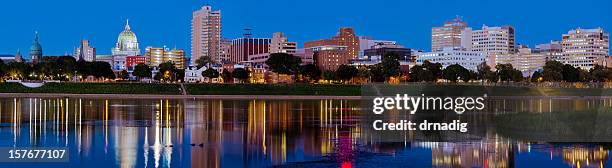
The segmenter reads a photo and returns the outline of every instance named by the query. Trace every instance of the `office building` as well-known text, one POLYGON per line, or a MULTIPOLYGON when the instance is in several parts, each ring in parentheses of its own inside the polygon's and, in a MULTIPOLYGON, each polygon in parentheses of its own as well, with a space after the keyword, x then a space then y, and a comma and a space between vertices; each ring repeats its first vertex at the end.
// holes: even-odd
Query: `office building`
POLYGON ((561 63, 567 64, 587 70, 593 68, 596 63, 596 61, 608 56, 609 54, 609 33, 605 32, 602 28, 590 29, 586 29, 576 28, 578 29, 570 30, 567 34, 563 34, 562 39, 562 50, 563 54, 561 63))
POLYGON ((192 64, 195 65, 195 61, 201 57, 208 57, 217 62, 221 62, 222 58, 221 57, 221 31, 222 27, 221 22, 221 11, 219 10, 213 11, 211 6, 207 5, 198 10, 193 13, 192 21, 191 42, 191 48, 192 64))
POLYGON ((473 71, 477 71, 477 66, 486 61, 486 56, 483 52, 466 50, 466 48, 452 48, 448 47, 450 48, 445 48, 441 51, 436 51, 420 53, 417 54, 417 59, 416 63, 420 65, 426 60, 427 60, 433 63, 438 63, 442 64, 443 68, 454 64, 458 64, 467 69, 473 71))
POLYGON ((270 46, 271 42, 271 38, 253 38, 249 36, 251 35, 246 35, 245 37, 232 40, 231 47, 230 45, 229 62, 232 63, 239 63, 243 62, 248 61, 249 56, 254 55, 269 53, 270 46))
POLYGON ((275 32, 272 37, 271 40, 270 46, 269 53, 282 53, 295 54, 297 49, 297 43, 288 41, 288 38, 281 32, 275 32))
POLYGON ((172 62, 177 69, 184 69, 185 67, 185 58, 184 51, 185 50, 173 48, 175 49, 170 49, 164 46, 165 47, 160 48, 154 47, 147 47, 146 50, 145 55, 147 64, 150 66, 156 67, 163 63, 170 62, 172 62))
MULTIPOLYGON (((515 52, 515 32, 514 28, 510 26, 496 27, 489 27, 484 24, 481 30, 473 30, 470 28, 466 28, 462 31, 462 35, 461 39, 462 43, 462 47, 464 47, 468 50, 485 53, 487 56, 487 64, 492 67, 498 64, 496 60, 502 55, 507 55, 515 52)), ((504 59, 503 57, 498 59, 504 59)))
POLYGON ((77 49, 75 49, 74 55, 77 61, 80 60, 88 61, 89 62, 93 62, 97 60, 95 60, 96 54, 96 50, 94 47, 90 46, 89 40, 81 40, 80 45, 77 49))
POLYGON ((439 27, 433 27, 431 37, 431 51, 439 51, 445 48, 451 48, 462 47, 462 37, 461 35, 463 30, 467 28, 467 23, 463 21, 460 17, 457 17, 451 21, 445 22, 443 26, 439 27))

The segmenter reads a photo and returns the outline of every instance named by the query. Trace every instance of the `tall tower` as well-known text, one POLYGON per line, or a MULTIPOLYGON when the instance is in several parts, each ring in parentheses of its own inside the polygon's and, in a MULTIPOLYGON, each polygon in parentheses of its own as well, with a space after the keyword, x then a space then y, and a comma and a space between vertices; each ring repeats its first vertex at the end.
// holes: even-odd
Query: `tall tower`
POLYGON ((210 57, 213 61, 220 62, 221 60, 220 54, 221 52, 220 48, 221 46, 221 10, 213 11, 211 5, 205 5, 199 10, 193 12, 192 23, 192 30, 191 37, 192 35, 191 56, 191 61, 195 66, 195 61, 201 57, 210 57))
POLYGON ((21 54, 20 49, 18 49, 16 54, 15 57, 15 61, 18 62, 23 62, 23 59, 21 54))
POLYGON ((440 51, 444 48, 450 47, 454 48, 455 47, 461 47, 461 34, 463 29, 467 28, 467 23, 462 20, 458 15, 456 18, 451 21, 445 22, 443 26, 439 27, 432 27, 431 46, 431 51, 440 51))
POLYGON ((39 37, 38 32, 35 32, 35 38, 33 43, 30 49, 30 57, 33 64, 38 64, 42 59, 43 54, 42 47, 39 42, 39 37))

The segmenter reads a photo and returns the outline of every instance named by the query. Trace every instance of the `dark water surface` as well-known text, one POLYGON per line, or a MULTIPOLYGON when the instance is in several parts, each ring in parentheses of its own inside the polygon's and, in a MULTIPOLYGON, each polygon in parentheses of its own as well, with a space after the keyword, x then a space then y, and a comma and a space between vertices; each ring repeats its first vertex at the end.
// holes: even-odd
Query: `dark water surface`
MULTIPOLYGON (((365 111, 361 111, 359 101, 343 100, 169 100, 162 99, 146 100, 49 98, 0 98, 0 147, 68 147, 70 154, 70 163, 45 163, 49 166, 64 167, 266 167, 274 166, 287 167, 509 167, 610 167, 610 151, 612 146, 608 143, 585 143, 567 142, 557 143, 541 141, 536 137, 524 136, 513 129, 494 129, 492 124, 474 124, 468 129, 480 132, 477 137, 457 142, 435 142, 416 136, 407 138, 405 142, 381 142, 373 139, 360 122, 365 111)), ((484 120, 496 121, 495 116, 507 114, 576 114, 597 112, 607 114, 612 113, 612 99, 563 99, 524 98, 508 100, 501 99, 490 102, 487 112, 465 116, 477 121, 484 120)), ((36 163, 0 163, 0 167, 30 167, 41 166, 36 163)))

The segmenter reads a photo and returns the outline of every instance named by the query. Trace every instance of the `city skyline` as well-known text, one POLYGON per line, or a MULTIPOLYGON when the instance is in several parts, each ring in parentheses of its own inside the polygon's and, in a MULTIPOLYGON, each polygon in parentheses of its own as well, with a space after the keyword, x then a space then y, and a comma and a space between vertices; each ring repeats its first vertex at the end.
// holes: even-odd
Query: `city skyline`
POLYGON ((39 31, 40 41, 45 50, 45 55, 60 55, 73 52, 74 47, 78 47, 81 39, 89 40, 92 46, 97 48, 98 54, 109 54, 116 41, 116 36, 123 28, 125 20, 129 19, 134 32, 138 34, 142 48, 149 46, 174 46, 185 49, 187 53, 191 53, 190 25, 192 12, 209 3, 214 9, 223 11, 223 37, 232 39, 242 37, 243 29, 247 27, 252 28, 253 37, 268 37, 274 32, 284 32, 291 41, 297 41, 301 49, 304 42, 326 38, 335 35, 339 27, 353 27, 358 36, 372 36, 376 39, 397 41, 404 46, 429 51, 431 44, 430 36, 432 27, 441 26, 443 22, 451 20, 457 15, 462 16, 469 27, 478 28, 485 24, 489 26, 512 25, 516 30, 516 44, 528 44, 530 47, 553 40, 561 40, 561 35, 572 29, 579 28, 594 28, 601 27, 608 32, 612 23, 607 22, 612 14, 604 6, 609 3, 601 0, 588 1, 583 4, 601 4, 582 9, 575 9, 571 16, 560 15, 564 6, 570 1, 550 2, 537 2, 517 1, 514 5, 502 6, 497 10, 479 8, 490 4, 480 4, 474 1, 450 2, 446 5, 438 7, 428 2, 402 2, 392 5, 385 3, 368 4, 363 1, 353 1, 349 4, 338 2, 331 2, 322 7, 313 2, 299 8, 272 2, 204 2, 199 1, 179 2, 157 0, 151 1, 126 2, 121 5, 114 1, 100 2, 87 2, 87 5, 70 3, 74 1, 53 2, 57 8, 45 8, 46 1, 9 2, 5 7, 12 6, 0 10, 0 14, 6 15, 17 13, 16 17, 4 17, 1 21, 9 24, 0 33, 4 40, 0 41, 0 54, 15 54, 18 48, 23 51, 28 49, 34 37, 34 31, 39 31), (488 12, 515 9, 525 9, 536 8, 540 10, 524 10, 529 12, 515 12, 494 14, 492 17, 488 12), (17 9, 27 6, 33 8, 33 12, 25 14, 17 9), (79 5, 100 6, 101 9, 79 9, 79 5), (414 11, 410 13, 396 10, 403 7, 408 7, 414 11), (163 13, 154 12, 162 7, 174 12, 163 13), (285 13, 290 11, 292 15, 273 15, 274 12, 285 13), (110 9, 120 12, 99 12, 110 9), (414 5, 425 6, 429 8, 415 8, 414 5), (546 7, 537 7, 537 4, 547 4, 546 7), (432 13, 432 8, 441 8, 432 13), (561 12, 549 17, 552 12, 561 12), (317 13, 309 12, 316 8, 317 13))

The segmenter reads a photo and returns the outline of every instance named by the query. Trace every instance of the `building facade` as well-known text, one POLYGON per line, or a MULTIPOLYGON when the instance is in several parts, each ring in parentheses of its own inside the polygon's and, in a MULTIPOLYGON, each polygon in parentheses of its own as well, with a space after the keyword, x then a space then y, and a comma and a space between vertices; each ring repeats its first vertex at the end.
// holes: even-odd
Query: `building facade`
POLYGON ((246 37, 240 38, 232 40, 230 48, 229 57, 229 62, 234 64, 243 62, 248 61, 249 56, 253 55, 257 55, 261 54, 270 53, 270 49, 271 39, 269 38, 253 38, 248 36, 246 37))
POLYGON ((547 61, 553 60, 558 61, 562 61, 563 54, 562 50, 562 46, 560 41, 551 41, 550 43, 538 44, 536 46, 534 50, 532 51, 535 53, 543 54, 545 57, 547 61))
POLYGON ((562 50, 563 54, 561 62, 565 64, 569 64, 575 67, 587 70, 593 68, 596 63, 596 61, 608 56, 609 54, 609 33, 605 32, 602 28, 590 29, 586 29, 576 28, 578 29, 570 30, 567 34, 563 34, 562 39, 562 50))
POLYGON ((340 65, 348 64, 353 57, 349 54, 348 47, 344 46, 334 45, 328 45, 324 46, 317 46, 308 48, 306 55, 313 55, 313 59, 316 65, 323 71, 336 71, 340 65))
POLYGON ((443 26, 439 27, 433 27, 431 37, 431 51, 440 51, 445 48, 449 48, 462 47, 462 31, 467 28, 467 23, 463 21, 459 16, 451 21, 445 22, 443 26))
POLYGON ((443 68, 454 64, 458 64, 467 69, 473 71, 477 71, 477 66, 486 61, 486 55, 482 52, 475 51, 471 51, 465 48, 445 48, 441 51, 436 51, 420 53, 417 54, 417 59, 416 64, 422 64, 426 60, 427 60, 433 63, 438 63, 442 64, 443 68))
POLYGON ((221 11, 219 10, 213 11, 211 6, 207 5, 198 10, 193 13, 192 21, 191 42, 191 48, 192 64, 195 65, 195 61, 201 57, 209 57, 213 60, 218 62, 222 61, 221 54, 221 31, 222 27, 221 22, 221 11))
MULTIPOLYGON (((481 30, 473 30, 470 28, 465 28, 462 32, 462 46, 469 50, 484 53, 488 56, 487 63, 489 66, 493 67, 498 64, 496 60, 502 55, 507 55, 515 52, 515 32, 514 28, 510 26, 494 27, 489 27, 484 24, 481 30)), ((504 59, 503 57, 498 59, 504 59)))
POLYGON ((295 54, 297 49, 297 43, 295 42, 290 42, 286 36, 281 32, 275 32, 272 37, 271 40, 270 46, 269 53, 282 53, 295 54))
POLYGON ((347 27, 341 27, 339 30, 338 34, 336 36, 332 37, 332 40, 336 41, 337 45, 342 46, 346 46, 348 56, 352 58, 353 59, 358 57, 360 46, 359 42, 359 38, 355 33, 353 28, 347 27))
POLYGON ((142 56, 127 56, 126 59, 126 68, 129 72, 133 71, 135 66, 139 64, 146 64, 147 62, 146 57, 142 56))
POLYGON ((131 28, 129 24, 129 21, 126 21, 126 24, 123 31, 119 34, 117 42, 115 46, 112 50, 112 55, 115 56, 119 55, 128 56, 136 56, 141 55, 141 54, 137 37, 135 33, 131 31, 131 28))
POLYGON ((173 48, 175 49, 170 49, 164 46, 164 47, 159 48, 155 47, 147 47, 146 50, 145 55, 146 61, 149 66, 154 66, 154 67, 158 66, 163 63, 170 62, 168 61, 172 62, 177 69, 184 69, 185 67, 185 58, 184 51, 185 50, 173 48))
POLYGON ((75 50, 74 55, 77 60, 82 60, 90 62, 92 62, 96 61, 96 50, 94 47, 90 46, 89 40, 81 40, 80 47, 75 50))
POLYGON ((512 64, 513 68, 517 69, 517 70, 521 71, 524 77, 528 77, 532 75, 535 71, 539 71, 543 70, 544 65, 547 60, 547 55, 544 53, 539 53, 532 51, 532 49, 528 47, 523 45, 518 45, 518 52, 504 55, 500 55, 499 59, 497 61, 498 64, 512 64))
POLYGON ((364 55, 365 57, 365 50, 370 49, 377 45, 396 45, 397 43, 396 41, 382 40, 376 40, 369 36, 359 36, 359 55, 358 53, 360 60, 364 55))

